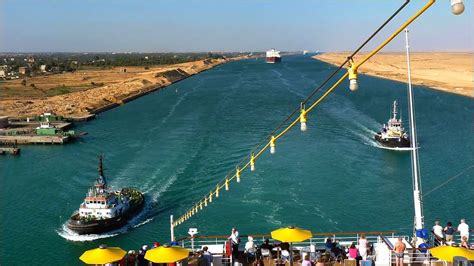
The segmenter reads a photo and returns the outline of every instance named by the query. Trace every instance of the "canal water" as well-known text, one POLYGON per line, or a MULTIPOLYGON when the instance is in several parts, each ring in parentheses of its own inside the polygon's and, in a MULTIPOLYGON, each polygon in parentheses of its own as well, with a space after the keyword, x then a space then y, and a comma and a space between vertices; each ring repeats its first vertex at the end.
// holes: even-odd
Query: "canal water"
MULTIPOLYGON (((137 249, 144 244, 169 241, 169 215, 177 216, 212 189, 263 138, 275 128, 334 67, 306 56, 286 56, 281 64, 270 65, 255 59, 227 63, 102 114, 92 121, 78 125, 77 130, 90 133, 78 142, 62 146, 24 146, 20 157, 0 157, 0 265, 80 265, 78 258, 81 253, 102 243, 127 249, 137 249), (65 230, 64 224, 83 199, 89 187, 97 176, 98 154, 105 154, 105 174, 112 187, 134 186, 147 193, 146 210, 126 228, 103 236, 76 236, 65 230)), ((236 226, 242 234, 267 233, 282 226, 295 225, 317 232, 392 230, 410 234, 413 222, 412 187, 409 152, 392 151, 379 148, 372 140, 373 133, 388 120, 393 99, 399 100, 403 118, 407 117, 406 84, 362 75, 358 92, 349 92, 347 81, 308 116, 308 131, 302 132, 297 128, 278 141, 276 154, 265 153, 257 162, 256 172, 244 171, 240 183, 231 183, 229 192, 225 191, 210 206, 176 229, 177 236, 185 236, 189 227, 196 227, 201 234, 216 235, 228 234, 231 227, 236 226)), ((429 228, 438 217, 442 222, 452 221, 455 225, 464 217, 473 225, 473 167, 435 191, 429 192, 474 163, 473 99, 415 86, 415 97, 423 191, 428 193, 424 198, 425 223, 429 228)))

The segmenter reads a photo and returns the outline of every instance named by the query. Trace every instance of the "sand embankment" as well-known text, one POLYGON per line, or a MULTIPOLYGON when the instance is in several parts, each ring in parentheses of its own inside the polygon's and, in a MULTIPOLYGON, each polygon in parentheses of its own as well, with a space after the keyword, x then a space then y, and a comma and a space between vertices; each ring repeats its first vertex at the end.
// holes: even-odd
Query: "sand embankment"
MULTIPOLYGON (((422 53, 411 53, 411 64, 412 82, 416 85, 422 85, 443 91, 470 97, 474 97, 473 66, 473 53, 451 53, 426 52, 422 53)), ((382 53, 376 55, 358 69, 360 73, 403 82, 407 82, 406 59, 405 53, 382 53)), ((350 53, 325 53, 314 56, 313 58, 336 65, 341 64, 350 53)), ((353 59, 356 62, 364 57, 364 52, 353 59)))
MULTIPOLYGON (((80 71, 73 73, 58 74, 44 77, 32 78, 27 82, 35 84, 35 88, 40 88, 44 86, 75 86, 79 85, 83 82, 90 84, 91 80, 100 85, 73 92, 47 97, 34 97, 27 91, 21 96, 0 98, 0 114, 16 118, 32 117, 45 112, 53 112, 64 117, 77 118, 86 117, 112 108, 181 80, 229 61, 222 59, 207 59, 197 61, 165 66, 153 67, 146 70, 142 67, 128 67, 125 73, 122 67, 108 70, 80 71)), ((16 84, 7 83, 3 86, 12 86, 16 84)), ((232 58, 235 60, 240 58, 232 58)))

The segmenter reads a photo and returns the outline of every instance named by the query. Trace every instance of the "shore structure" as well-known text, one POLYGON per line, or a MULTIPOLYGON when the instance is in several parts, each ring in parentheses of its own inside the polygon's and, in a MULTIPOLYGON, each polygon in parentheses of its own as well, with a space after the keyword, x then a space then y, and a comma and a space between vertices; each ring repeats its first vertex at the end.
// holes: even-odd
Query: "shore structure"
MULTIPOLYGON (((24 98, 18 97, 0 99, 0 115, 16 119, 20 118, 24 119, 35 116, 46 111, 55 113, 63 117, 73 121, 83 121, 90 120, 97 114, 122 105, 137 98, 158 90, 199 73, 230 61, 239 60, 247 57, 237 57, 226 59, 222 58, 216 59, 208 59, 166 66, 152 67, 148 69, 142 69, 138 70, 125 72, 110 70, 104 70, 53 75, 47 78, 54 79, 58 86, 70 79, 70 82, 83 82, 93 76, 100 76, 104 71, 104 78, 107 82, 107 84, 89 89, 55 96, 33 99, 29 97, 24 98)), ((38 79, 44 79, 44 77, 38 77, 38 79)), ((3 84, 5 87, 9 84, 3 84)))
MULTIPOLYGON (((474 53, 415 52, 411 54, 411 63, 413 68, 412 75, 412 84, 426 86, 438 90, 470 97, 474 97, 474 84, 472 80, 474 73, 472 63, 474 53)), ((402 82, 406 82, 406 73, 405 54, 401 52, 399 53, 381 53, 374 56, 374 59, 369 61, 359 68, 359 73, 365 74, 382 78, 394 80, 402 82)), ((314 59, 320 60, 334 65, 338 65, 346 59, 349 54, 348 52, 328 52, 313 56, 314 59)), ((365 53, 361 53, 353 59, 355 59, 365 55, 365 53)))
POLYGON ((70 123, 61 119, 56 119, 57 116, 50 113, 44 113, 33 120, 19 121, 9 120, 8 116, 3 119, 7 122, 0 125, 0 144, 14 145, 16 149, 16 144, 64 144, 80 136, 88 134, 84 132, 76 132, 72 130, 66 130, 72 127, 72 123, 70 123), (51 123, 49 119, 53 119, 51 123))

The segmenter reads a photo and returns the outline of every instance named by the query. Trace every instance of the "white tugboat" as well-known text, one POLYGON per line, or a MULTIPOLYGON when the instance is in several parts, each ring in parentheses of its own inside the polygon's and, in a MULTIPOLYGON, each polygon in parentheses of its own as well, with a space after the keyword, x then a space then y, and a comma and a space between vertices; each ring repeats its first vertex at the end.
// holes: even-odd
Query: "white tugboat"
POLYGON ((80 234, 97 234, 113 230, 125 225, 128 220, 141 210, 144 204, 144 197, 141 192, 133 188, 124 188, 119 191, 110 191, 103 173, 102 160, 102 155, 99 158, 99 176, 94 185, 89 190, 83 202, 80 206, 79 211, 72 215, 67 224, 68 228, 80 234))
POLYGON ((376 133, 374 137, 377 142, 384 146, 392 148, 405 148, 410 147, 410 140, 408 135, 405 131, 402 125, 402 119, 397 117, 398 112, 397 111, 398 107, 397 100, 393 102, 392 118, 388 120, 387 126, 384 124, 382 129, 380 132, 376 133))

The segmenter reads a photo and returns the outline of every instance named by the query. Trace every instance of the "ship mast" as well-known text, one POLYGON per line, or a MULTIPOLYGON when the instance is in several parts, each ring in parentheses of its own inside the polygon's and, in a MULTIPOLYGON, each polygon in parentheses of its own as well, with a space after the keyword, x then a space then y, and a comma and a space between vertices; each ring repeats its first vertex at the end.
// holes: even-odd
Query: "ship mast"
POLYGON ((102 153, 99 157, 99 164, 98 168, 99 176, 97 180, 100 185, 106 185, 106 179, 104 175, 103 166, 103 157, 102 153))
POLYGON ((393 119, 396 120, 397 112, 397 102, 396 99, 393 103, 393 109, 392 113, 393 115, 393 119))
MULTIPOLYGON (((414 103, 412 86, 411 79, 410 57, 409 48, 408 29, 405 29, 406 50, 407 64, 408 88, 408 96, 409 114, 410 130, 411 152, 411 163, 413 184, 414 206, 415 213, 414 218, 414 226, 415 232, 424 228, 423 206, 421 196, 421 179, 420 175, 417 138, 416 135, 416 127, 414 109, 414 103)), ((423 242, 423 238, 417 238, 415 233, 416 242, 417 246, 423 242)))

